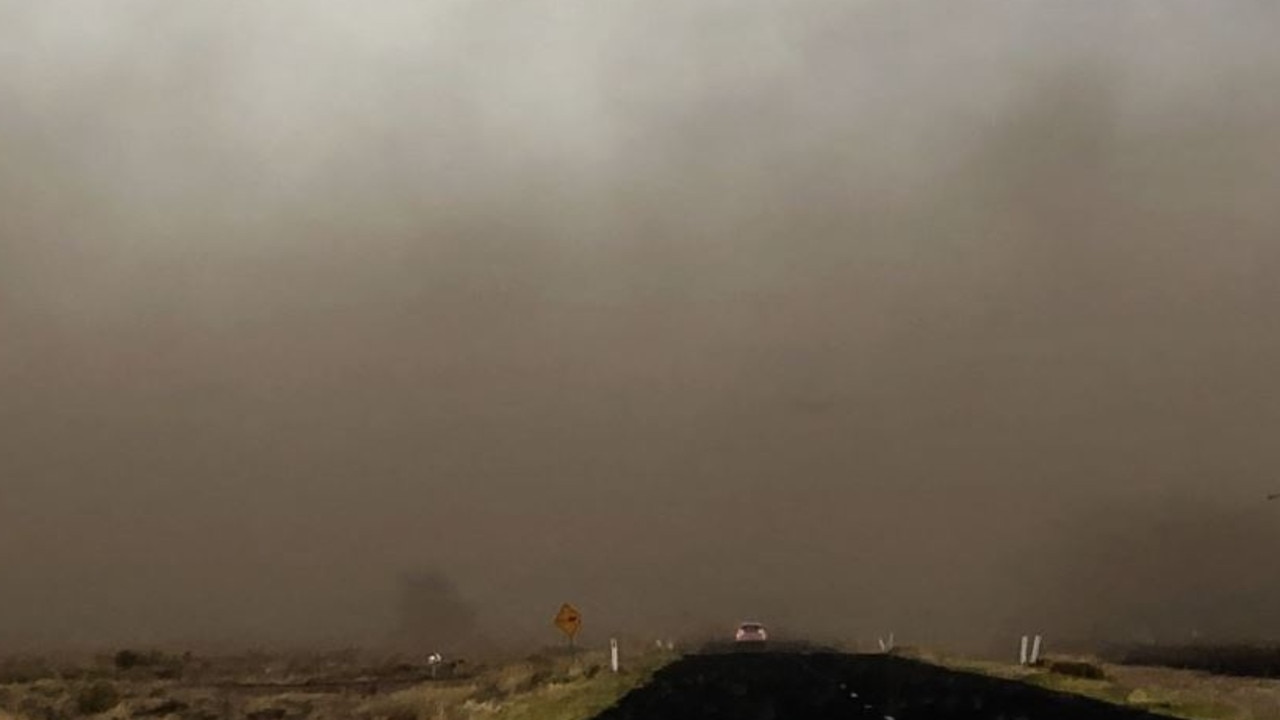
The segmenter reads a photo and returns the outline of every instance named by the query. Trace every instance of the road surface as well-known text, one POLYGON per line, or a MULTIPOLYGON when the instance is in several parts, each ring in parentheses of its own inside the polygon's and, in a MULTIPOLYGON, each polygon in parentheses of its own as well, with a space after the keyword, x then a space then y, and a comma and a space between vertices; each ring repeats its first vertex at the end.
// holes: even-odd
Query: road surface
POLYGON ((1161 717, 1080 697, 1055 693, 1020 683, 953 671, 907 659, 882 655, 849 655, 833 653, 756 652, 736 654, 718 653, 690 656, 661 670, 649 684, 632 692, 616 706, 598 716, 597 720, 821 720, 831 719, 918 720, 1135 720, 1161 717))

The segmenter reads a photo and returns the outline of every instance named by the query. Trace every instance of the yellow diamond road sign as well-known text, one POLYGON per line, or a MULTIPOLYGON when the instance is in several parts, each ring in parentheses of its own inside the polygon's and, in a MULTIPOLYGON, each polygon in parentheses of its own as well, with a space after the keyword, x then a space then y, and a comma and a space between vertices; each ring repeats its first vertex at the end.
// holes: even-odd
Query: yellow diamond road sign
POLYGON ((571 639, 578 633, 581 627, 582 621, 581 615, 578 610, 571 605, 566 603, 560 609, 554 620, 554 624, 571 639))

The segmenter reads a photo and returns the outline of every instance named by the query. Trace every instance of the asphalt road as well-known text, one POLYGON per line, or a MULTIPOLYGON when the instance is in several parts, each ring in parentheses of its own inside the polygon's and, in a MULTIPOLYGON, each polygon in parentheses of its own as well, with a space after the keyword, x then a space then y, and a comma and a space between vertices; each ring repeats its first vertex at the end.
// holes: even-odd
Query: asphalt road
POLYGON ((957 672, 906 659, 881 655, 848 655, 832 653, 760 652, 752 653, 715 653, 690 656, 661 670, 649 684, 630 693, 618 705, 598 716, 597 720, 824 720, 829 719, 916 720, 943 718, 950 720, 1132 720, 1161 717, 1075 696, 1059 694, 1020 683, 957 672))

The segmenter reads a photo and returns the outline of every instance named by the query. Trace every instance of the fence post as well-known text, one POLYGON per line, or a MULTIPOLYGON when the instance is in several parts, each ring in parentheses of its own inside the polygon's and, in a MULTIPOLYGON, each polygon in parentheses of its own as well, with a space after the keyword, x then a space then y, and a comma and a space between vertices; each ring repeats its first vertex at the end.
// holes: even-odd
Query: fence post
POLYGON ((612 672, 616 674, 619 672, 619 647, 617 639, 615 638, 610 640, 611 650, 611 664, 612 672))
POLYGON ((1019 660, 1019 665, 1027 665, 1028 661, 1028 648, 1029 640, 1028 636, 1024 635, 1021 638, 1019 660))
POLYGON ((1030 661, 1030 665, 1037 665, 1039 661, 1040 657, 1042 642, 1042 636, 1037 634, 1034 638, 1034 641, 1030 661))

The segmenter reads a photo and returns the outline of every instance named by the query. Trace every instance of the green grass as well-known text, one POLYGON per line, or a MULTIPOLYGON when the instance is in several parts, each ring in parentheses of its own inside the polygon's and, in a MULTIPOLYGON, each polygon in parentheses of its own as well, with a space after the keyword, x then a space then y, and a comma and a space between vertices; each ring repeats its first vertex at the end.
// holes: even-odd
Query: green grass
POLYGON ((934 656, 926 660, 958 670, 1015 680, 1058 692, 1079 695, 1109 703, 1185 720, 1280 720, 1280 704, 1271 699, 1275 687, 1280 685, 1271 681, 1224 678, 1176 670, 1103 666, 1105 679, 1090 679, 1052 672, 1042 668, 1028 668, 1012 664, 959 659, 934 656))
POLYGON ((1239 709, 1227 703, 1206 699, 1184 697, 1187 693, 1160 687, 1129 688, 1112 680, 1092 680, 1065 676, 1044 672, 1025 677, 1024 682, 1055 691, 1079 695, 1110 703, 1186 720, 1233 720, 1250 717, 1239 709))
POLYGON ((1065 676, 1047 672, 1028 675, 1023 681, 1033 685, 1058 692, 1080 695, 1115 704, 1129 704, 1128 699, 1130 692, 1109 680, 1096 680, 1065 676))
POLYGON ((450 685, 423 685, 370 701, 358 712, 358 716, 370 720, 586 720, 611 707, 631 690, 645 683, 662 666, 675 659, 675 655, 653 654, 633 659, 617 674, 610 671, 603 653, 585 653, 575 658, 544 659, 502 666, 466 682, 450 685))
POLYGON ((493 716, 507 720, 587 720, 612 706, 633 689, 645 683, 660 665, 651 662, 648 666, 634 668, 615 674, 607 669, 590 677, 584 675, 562 682, 553 682, 529 692, 516 697, 496 708, 493 716))
POLYGON ((1189 720, 1226 720, 1249 716, 1230 704, 1211 700, 1183 698, 1180 693, 1160 688, 1141 688, 1128 693, 1123 704, 1156 713, 1189 720))

